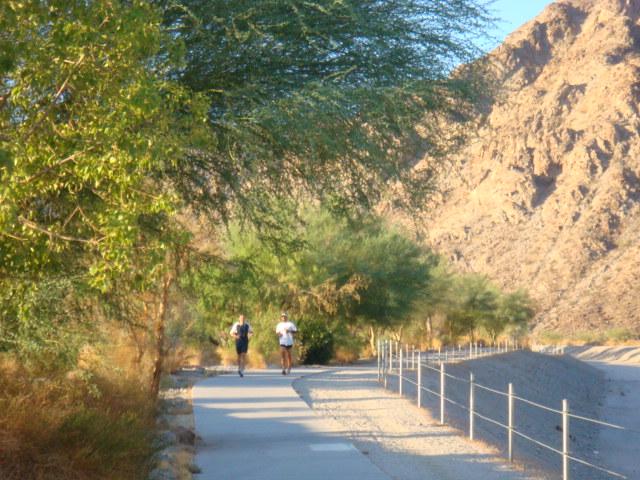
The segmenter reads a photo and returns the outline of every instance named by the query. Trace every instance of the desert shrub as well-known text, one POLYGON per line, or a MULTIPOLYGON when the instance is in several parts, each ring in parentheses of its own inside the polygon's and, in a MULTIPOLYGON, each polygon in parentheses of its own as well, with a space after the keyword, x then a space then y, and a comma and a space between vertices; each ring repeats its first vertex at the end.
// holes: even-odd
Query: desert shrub
POLYGON ((636 340, 640 338, 639 332, 635 332, 628 328, 616 327, 609 330, 605 332, 606 339, 610 342, 617 343, 627 342, 632 340, 636 340))
POLYGON ((564 336, 557 332, 548 331, 546 332, 542 332, 537 335, 537 341, 542 344, 546 344, 557 345, 563 342, 564 336))
POLYGON ((577 343, 582 344, 600 344, 604 342, 605 336, 602 332, 586 330, 587 331, 577 331, 572 335, 572 339, 577 343))
POLYGON ((314 319, 302 320, 298 326, 299 334, 298 333, 299 344, 298 353, 300 361, 305 364, 327 364, 331 359, 334 352, 334 335, 324 321, 314 319))

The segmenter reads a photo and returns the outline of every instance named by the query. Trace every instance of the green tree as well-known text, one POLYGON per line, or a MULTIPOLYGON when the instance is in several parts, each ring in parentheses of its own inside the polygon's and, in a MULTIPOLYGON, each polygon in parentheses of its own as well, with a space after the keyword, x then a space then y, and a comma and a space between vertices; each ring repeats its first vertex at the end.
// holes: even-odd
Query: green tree
POLYGON ((483 327, 491 334, 496 327, 494 323, 498 297, 498 292, 489 282, 485 276, 474 274, 468 274, 457 277, 452 292, 451 302, 446 312, 446 332, 450 341, 455 342, 460 335, 469 335, 473 341, 477 327, 483 327))
POLYGON ((449 267, 443 257, 438 257, 434 260, 435 264, 430 273, 428 283, 416 303, 415 309, 411 316, 413 322, 418 324, 417 332, 420 337, 426 338, 428 347, 431 348, 433 344, 433 340, 439 335, 435 323, 436 319, 446 317, 446 313, 454 303, 453 290, 455 283, 455 276, 450 272, 449 267))
POLYGON ((502 320, 504 327, 517 337, 526 333, 528 323, 533 317, 535 313, 534 303, 527 292, 523 290, 517 290, 517 291, 501 295, 497 308, 496 316, 502 320))
POLYGON ((455 126, 470 120, 480 93, 486 91, 481 62, 453 71, 458 64, 477 60, 480 52, 474 43, 490 22, 481 0, 426 1, 330 0, 301 1, 297 0, 240 1, 206 0, 156 0, 165 10, 165 26, 186 44, 186 64, 173 74, 192 90, 206 94, 210 102, 209 121, 216 138, 204 148, 191 150, 170 173, 184 198, 218 219, 240 214, 257 224, 279 230, 281 218, 272 216, 284 197, 305 201, 310 197, 321 199, 325 205, 339 211, 358 206, 370 207, 383 199, 391 183, 401 185, 388 200, 393 204, 422 208, 425 194, 430 191, 436 164, 413 169, 416 156, 428 152, 432 159, 440 157, 459 145, 464 130, 455 126))
POLYGON ((146 2, 52 0, 47 2, 1 2, 0 12, 0 291, 14 293, 0 297, 0 348, 34 353, 52 348, 65 349, 63 328, 80 331, 79 320, 91 331, 91 322, 106 318, 109 296, 129 295, 157 326, 167 309, 158 305, 171 283, 167 273, 174 265, 175 252, 189 240, 174 218, 180 206, 179 197, 163 179, 165 170, 183 151, 210 137, 206 123, 207 103, 164 74, 179 60, 175 40, 163 30, 161 12, 146 2), (35 305, 34 298, 40 299, 45 305, 35 305))
MULTIPOLYGON (((192 290, 201 298, 197 303, 201 315, 223 320, 216 330, 223 331, 233 313, 244 310, 263 327, 269 338, 273 338, 272 329, 279 309, 287 309, 291 317, 308 323, 321 333, 317 326, 319 321, 334 334, 354 335, 363 330, 369 333, 396 325, 408 316, 428 281, 434 259, 433 255, 378 219, 371 218, 361 222, 338 219, 326 212, 311 210, 301 214, 306 223, 299 233, 301 243, 287 251, 277 252, 250 230, 234 226, 227 244, 228 259, 215 268, 210 264, 191 276, 196 285, 192 290)), ((260 338, 260 333, 256 332, 258 343, 272 349, 274 344, 260 338)))

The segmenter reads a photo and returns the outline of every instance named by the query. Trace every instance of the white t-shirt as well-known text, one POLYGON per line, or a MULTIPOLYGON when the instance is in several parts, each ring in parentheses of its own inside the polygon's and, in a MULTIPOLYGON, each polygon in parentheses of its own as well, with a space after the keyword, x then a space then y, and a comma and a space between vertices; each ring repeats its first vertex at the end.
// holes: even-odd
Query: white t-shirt
POLYGON ((278 323, 275 330, 279 337, 279 342, 281 346, 292 346, 294 342, 292 332, 297 332, 297 329, 294 323, 288 320, 286 321, 278 323))

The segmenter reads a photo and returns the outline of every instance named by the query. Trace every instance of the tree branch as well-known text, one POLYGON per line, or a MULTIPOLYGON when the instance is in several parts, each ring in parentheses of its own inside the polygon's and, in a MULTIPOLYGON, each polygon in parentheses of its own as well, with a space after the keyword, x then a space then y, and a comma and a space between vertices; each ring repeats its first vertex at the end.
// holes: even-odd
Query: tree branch
POLYGON ((86 244, 95 245, 101 241, 104 237, 97 239, 86 239, 60 234, 43 227, 36 223, 21 216, 19 216, 18 219, 22 224, 31 229, 47 235, 51 238, 55 238, 66 241, 86 244))
POLYGON ((65 79, 62 84, 54 95, 51 101, 42 114, 42 116, 34 123, 26 134, 23 141, 25 141, 31 136, 44 120, 48 115, 58 99, 62 94, 66 88, 74 73, 78 66, 84 61, 85 55, 81 54, 79 59, 72 64, 71 70, 65 79))
POLYGON ((81 150, 81 152, 77 152, 61 160, 56 163, 41 170, 29 177, 18 182, 19 184, 23 185, 28 184, 40 177, 65 164, 75 160, 79 156, 86 152, 81 150))

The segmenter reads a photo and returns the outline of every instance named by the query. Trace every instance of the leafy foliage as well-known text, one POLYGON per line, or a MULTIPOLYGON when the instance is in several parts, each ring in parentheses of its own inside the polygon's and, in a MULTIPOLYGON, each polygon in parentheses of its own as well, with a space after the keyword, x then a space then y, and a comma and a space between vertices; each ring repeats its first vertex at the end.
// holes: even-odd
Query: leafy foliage
POLYGON ((283 198, 318 198, 337 211, 378 204, 389 184, 399 182, 404 188, 389 200, 420 209, 436 166, 413 171, 415 155, 428 151, 434 158, 443 155, 459 144, 464 135, 455 125, 469 120, 479 94, 486 91, 481 61, 452 74, 456 65, 477 59, 480 53, 473 43, 489 22, 483 3, 475 0, 426 1, 326 0, 271 0, 258 2, 210 0, 158 0, 165 10, 165 25, 186 45, 186 64, 175 71, 175 77, 195 91, 206 94, 210 102, 209 119, 216 143, 191 151, 172 172, 184 197, 218 217, 231 217, 235 207, 255 224, 278 229, 279 221, 271 215, 283 198), (446 127, 442 119, 452 120, 446 127))
POLYGON ((267 353, 277 345, 272 341, 262 341, 262 334, 274 339, 273 330, 280 309, 286 309, 291 317, 310 322, 322 321, 334 334, 340 331, 339 325, 347 322, 358 328, 368 325, 375 325, 382 328, 394 325, 406 318, 429 280, 429 272, 435 257, 398 232, 391 229, 380 220, 372 218, 356 223, 343 219, 337 219, 324 211, 310 210, 302 214, 306 226, 298 233, 302 244, 286 252, 276 252, 254 232, 238 227, 232 229, 227 245, 228 259, 219 265, 206 264, 190 276, 190 290, 196 295, 199 314, 204 321, 217 323, 217 332, 224 331, 232 315, 241 311, 247 312, 253 320, 257 343, 267 348, 262 353, 267 353))
POLYGON ((334 335, 329 329, 326 323, 317 319, 299 321, 299 332, 300 330, 299 340, 298 355, 304 364, 326 364, 334 357, 334 335))

